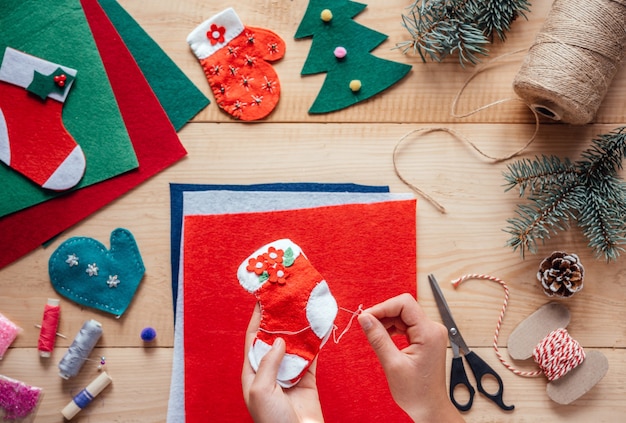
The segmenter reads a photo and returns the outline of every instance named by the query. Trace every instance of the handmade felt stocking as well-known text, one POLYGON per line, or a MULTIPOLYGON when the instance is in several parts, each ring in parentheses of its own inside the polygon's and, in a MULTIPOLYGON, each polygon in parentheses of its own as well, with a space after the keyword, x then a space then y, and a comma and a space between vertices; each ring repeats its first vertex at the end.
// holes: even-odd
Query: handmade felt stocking
POLYGON ((240 266, 237 273, 240 284, 249 292, 254 293, 260 303, 261 313, 261 323, 255 340, 248 353, 248 358, 255 371, 264 355, 268 352, 277 337, 284 338, 286 346, 286 352, 278 372, 277 381, 281 386, 287 388, 296 384, 307 370, 333 330, 338 307, 336 302, 330 291, 327 283, 305 256, 298 245, 287 239, 282 239, 261 247, 244 261, 240 266))
POLYGON ((83 176, 85 169, 85 158, 82 150, 65 128, 62 122, 62 108, 76 75, 76 70, 52 63, 7 47, 0 66, 0 160, 12 168, 44 188, 55 190, 66 190, 76 185, 83 176))
POLYGON ((217 102, 220 107, 235 118, 247 121, 262 119, 272 112, 279 100, 280 88, 278 77, 274 69, 268 62, 277 60, 283 57, 285 50, 285 43, 277 34, 265 29, 244 26, 233 9, 229 8, 202 23, 189 34, 187 41, 203 68, 217 102))

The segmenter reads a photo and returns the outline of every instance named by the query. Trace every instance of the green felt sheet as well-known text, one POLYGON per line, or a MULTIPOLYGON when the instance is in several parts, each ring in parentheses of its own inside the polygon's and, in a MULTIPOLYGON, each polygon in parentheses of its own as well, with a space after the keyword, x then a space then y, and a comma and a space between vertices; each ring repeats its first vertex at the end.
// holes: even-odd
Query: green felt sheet
POLYGON ((410 65, 379 58, 369 53, 387 39, 386 35, 366 27, 353 20, 367 5, 346 0, 310 0, 308 7, 295 35, 295 39, 312 37, 312 44, 301 74, 306 75, 326 72, 327 76, 322 87, 308 113, 327 113, 345 108, 367 99, 385 90, 403 78, 411 69, 410 65), (342 60, 334 56, 334 49, 340 46, 347 50, 347 54, 342 60), (328 22, 323 21, 320 16, 324 9, 331 10, 333 18, 328 22), (351 80, 360 80, 362 87, 354 93, 350 88, 351 80))
MULTIPOLYGON (((4 54, 5 47, 9 46, 40 58, 76 69, 78 73, 63 109, 63 124, 83 150, 87 165, 84 177, 75 189, 84 187, 113 177, 137 167, 138 162, 97 49, 82 9, 79 0, 38 1, 34 0, 0 0, 0 55, 4 54)), ((0 165, 0 217, 42 202, 61 194, 42 189, 7 166, 0 165)))
POLYGON ((189 120, 210 103, 209 99, 190 81, 182 71, 119 3, 115 0, 99 0, 100 5, 124 42, 136 61, 176 130, 180 130, 189 120))

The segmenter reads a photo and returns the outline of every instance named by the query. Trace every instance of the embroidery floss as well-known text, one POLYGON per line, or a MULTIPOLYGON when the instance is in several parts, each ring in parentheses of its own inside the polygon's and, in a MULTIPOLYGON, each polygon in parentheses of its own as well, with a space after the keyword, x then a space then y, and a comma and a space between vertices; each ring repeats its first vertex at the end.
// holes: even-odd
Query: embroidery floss
POLYGON ((15 339, 21 330, 22 329, 6 317, 0 313, 0 360, 1 360, 9 347, 15 339))
POLYGON ((556 0, 522 65, 513 83, 514 90, 522 98, 538 113, 549 118, 572 124, 587 124, 593 119, 602 102, 626 52, 626 3, 622 0, 556 0))
POLYGON ((101 336, 103 331, 100 323, 93 319, 85 322, 64 356, 58 365, 60 371, 59 374, 62 378, 67 379, 77 375, 101 336))
POLYGON ((49 358, 54 348, 60 316, 60 301, 57 299, 48 299, 46 304, 44 310, 38 343, 38 350, 41 357, 49 358))
POLYGON ((83 409, 91 403, 95 397, 101 393, 112 381, 111 377, 105 372, 103 372, 73 398, 61 412, 66 419, 70 420, 83 409))

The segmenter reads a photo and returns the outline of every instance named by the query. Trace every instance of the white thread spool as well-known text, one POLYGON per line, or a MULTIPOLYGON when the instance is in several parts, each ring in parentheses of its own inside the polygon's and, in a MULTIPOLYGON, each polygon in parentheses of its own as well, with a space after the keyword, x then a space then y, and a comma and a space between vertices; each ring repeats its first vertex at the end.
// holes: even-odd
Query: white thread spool
POLYGON ((101 336, 103 331, 102 326, 97 320, 88 320, 82 326, 68 350, 58 365, 60 376, 65 379, 76 376, 89 356, 101 336))

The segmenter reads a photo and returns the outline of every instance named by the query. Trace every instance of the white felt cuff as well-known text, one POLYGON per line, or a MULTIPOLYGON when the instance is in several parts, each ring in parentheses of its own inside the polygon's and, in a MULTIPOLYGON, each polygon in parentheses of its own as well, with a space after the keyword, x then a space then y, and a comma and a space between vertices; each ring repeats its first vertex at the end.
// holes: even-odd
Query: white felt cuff
MULTIPOLYGON (((309 364, 309 362, 301 357, 293 354, 286 353, 283 358, 279 367, 277 378, 277 382, 281 387, 288 388, 294 386, 298 380, 295 380, 309 364)), ((248 358, 253 369, 257 372, 260 361, 271 348, 271 346, 257 338, 254 343, 248 354, 248 358)))
POLYGON ((255 273, 247 270, 248 262, 251 258, 255 258, 268 251, 269 247, 272 247, 285 251, 289 248, 292 248, 294 260, 302 253, 302 252, 299 246, 288 239, 281 239, 265 245, 257 250, 242 262, 238 269, 237 274, 240 283, 244 289, 251 293, 253 293, 261 287, 265 281, 261 282, 258 275, 255 273))
MULTIPOLYGON (((77 73, 75 69, 70 68, 53 63, 8 47, 7 46, 0 68, 0 80, 26 89, 33 82, 34 70, 44 75, 50 75, 59 68, 71 76, 75 77, 77 73)), ((64 92, 51 92, 48 97, 60 102, 64 102, 68 94, 73 83, 73 79, 67 83, 64 92)))
POLYGON ((187 37, 187 41, 197 58, 201 60, 208 57, 229 43, 233 39, 243 32, 244 26, 241 20, 235 12, 233 8, 229 8, 203 22, 192 31, 187 37), (218 27, 225 27, 224 41, 212 44, 206 34, 211 31, 211 26, 214 24, 218 27))
POLYGON ((327 282, 324 280, 315 286, 310 295, 306 307, 306 315, 313 331, 320 339, 324 339, 330 332, 332 328, 338 311, 338 307, 335 299, 330 292, 327 282))

